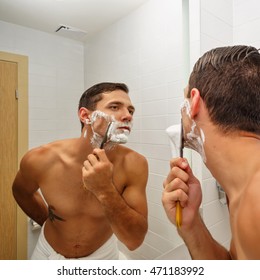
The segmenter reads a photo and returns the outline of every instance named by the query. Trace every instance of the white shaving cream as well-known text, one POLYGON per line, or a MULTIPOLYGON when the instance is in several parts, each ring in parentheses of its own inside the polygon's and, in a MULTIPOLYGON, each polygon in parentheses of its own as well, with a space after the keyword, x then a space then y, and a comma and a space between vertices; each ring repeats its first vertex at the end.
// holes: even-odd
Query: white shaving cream
POLYGON ((112 116, 108 115, 101 111, 97 110, 92 113, 92 114, 90 118, 91 126, 93 132, 93 136, 91 140, 91 143, 94 148, 96 147, 100 147, 104 137, 104 135, 100 135, 99 133, 95 131, 94 127, 94 123, 96 122, 98 118, 103 119, 107 122, 107 126, 108 126, 110 122, 111 124, 107 133, 107 142, 105 146, 105 149, 110 149, 116 145, 119 144, 123 144, 127 143, 130 132, 128 129, 118 129, 121 127, 129 127, 131 130, 132 124, 132 122, 124 122, 124 123, 116 121, 114 116, 112 116))
POLYGON ((186 133, 186 137, 184 137, 184 146, 188 148, 190 148, 198 152, 201 156, 205 164, 206 162, 206 157, 204 149, 205 136, 203 130, 198 128, 195 121, 191 118, 190 108, 190 104, 188 99, 185 98, 183 103, 181 106, 181 111, 187 113, 185 114, 189 117, 191 124, 191 131, 186 133))
POLYGON ((101 119, 102 118, 108 122, 108 123, 112 121, 112 117, 108 115, 101 111, 97 110, 95 111, 91 114, 91 118, 90 119, 92 125, 99 117, 101 119))
POLYGON ((111 125, 108 132, 108 136, 111 142, 116 143, 123 143, 121 144, 127 143, 130 132, 128 129, 123 129, 118 132, 117 131, 118 128, 121 127, 127 126, 131 128, 131 125, 130 127, 128 122, 128 124, 115 121, 114 120, 111 124, 111 125))

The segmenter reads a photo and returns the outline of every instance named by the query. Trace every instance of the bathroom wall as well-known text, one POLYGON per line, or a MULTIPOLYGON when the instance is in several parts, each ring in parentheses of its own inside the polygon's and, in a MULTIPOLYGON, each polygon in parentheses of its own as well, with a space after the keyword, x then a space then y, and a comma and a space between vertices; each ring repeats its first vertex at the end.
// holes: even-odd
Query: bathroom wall
MULTIPOLYGON (((82 43, 31 29, 15 25, 0 21, 0 50, 6 52, 29 56, 29 149, 48 142, 63 138, 76 137, 80 135, 80 126, 77 115, 77 111, 78 101, 84 89, 84 48, 82 43)), ((32 231, 28 222, 28 256, 30 256, 33 248, 38 236, 39 230, 32 231)))
POLYGON ((233 0, 234 10, 234 34, 233 36, 234 44, 246 44, 251 45, 259 49, 260 47, 260 34, 259 30, 260 22, 260 16, 259 12, 260 8, 260 2, 257 0, 233 0))

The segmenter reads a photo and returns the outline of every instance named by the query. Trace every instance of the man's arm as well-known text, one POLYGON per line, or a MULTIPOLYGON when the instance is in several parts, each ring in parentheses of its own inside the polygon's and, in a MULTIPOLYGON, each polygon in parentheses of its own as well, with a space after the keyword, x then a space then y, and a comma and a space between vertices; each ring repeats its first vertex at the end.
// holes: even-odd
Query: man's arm
POLYGON ((145 190, 148 176, 148 167, 146 159, 141 156, 135 158, 133 162, 129 161, 128 165, 131 165, 131 168, 126 168, 127 176, 130 182, 126 187, 122 195, 121 196, 112 182, 113 166, 106 156, 104 150, 94 150, 94 153, 98 159, 93 159, 90 164, 89 162, 85 162, 85 167, 83 167, 83 179, 86 189, 92 192, 100 202, 109 221, 113 231, 119 240, 127 246, 129 250, 133 250, 140 246, 143 241, 148 228, 147 217, 147 209, 146 194, 145 190))
POLYGON ((171 160, 171 170, 164 182, 164 188, 162 200, 166 213, 170 221, 175 224, 176 206, 176 201, 180 201, 182 208, 182 224, 178 231, 179 234, 183 239, 193 259, 231 259, 228 251, 214 240, 200 217, 199 210, 199 205, 200 207, 202 197, 200 183, 194 175, 186 160, 181 158, 171 160))
POLYGON ((31 218, 40 225, 43 225, 48 216, 48 210, 46 205, 41 195, 38 190, 39 188, 37 182, 37 162, 39 162, 39 158, 35 160, 36 155, 30 150, 23 158, 20 164, 20 169, 17 174, 14 180, 12 187, 13 195, 16 201, 23 211, 31 218))
POLYGON ((226 248, 225 248, 217 242, 213 238, 206 227, 198 213, 196 219, 194 219, 192 227, 188 230, 181 227, 178 231, 179 235, 181 236, 189 250, 192 259, 197 260, 218 260, 231 259, 230 255, 226 248))

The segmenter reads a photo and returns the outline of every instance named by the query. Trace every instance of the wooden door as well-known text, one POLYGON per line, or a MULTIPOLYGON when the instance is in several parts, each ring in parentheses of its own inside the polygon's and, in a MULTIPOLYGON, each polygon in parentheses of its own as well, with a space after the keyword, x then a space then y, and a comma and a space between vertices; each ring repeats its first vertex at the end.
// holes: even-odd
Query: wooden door
POLYGON ((18 154, 17 145, 18 141, 17 137, 18 131, 18 126, 17 121, 18 111, 17 100, 15 96, 15 93, 17 89, 17 63, 2 61, 0 59, 0 129, 1 127, 0 137, 0 210, 0 259, 16 259, 17 242, 16 220, 16 204, 12 194, 12 190, 11 186, 17 171, 17 158, 18 154))
POLYGON ((0 52, 0 259, 27 259, 27 217, 17 205, 12 194, 12 184, 15 176, 18 170, 19 163, 23 154, 28 150, 28 61, 28 57, 15 54, 0 52), (19 93, 19 97, 17 100, 16 89, 19 93))

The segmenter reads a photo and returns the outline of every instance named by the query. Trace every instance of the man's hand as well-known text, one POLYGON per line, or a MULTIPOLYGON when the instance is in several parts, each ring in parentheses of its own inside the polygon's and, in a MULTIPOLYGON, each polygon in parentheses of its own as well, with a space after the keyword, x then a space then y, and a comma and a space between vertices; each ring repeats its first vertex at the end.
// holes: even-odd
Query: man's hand
POLYGON ((88 155, 88 159, 84 162, 82 170, 82 175, 84 187, 85 189, 90 191, 96 196, 98 196, 108 189, 108 187, 113 185, 113 164, 109 160, 106 155, 105 150, 96 148, 98 149, 93 149, 93 153, 88 155))
POLYGON ((182 208, 182 224, 181 228, 186 228, 191 226, 194 219, 198 212, 202 197, 200 183, 197 178, 193 175, 192 171, 186 159, 180 158, 176 158, 171 160, 170 165, 171 169, 168 175, 163 184, 164 189, 162 197, 162 202, 167 215, 170 221, 174 224, 176 224, 175 218, 176 214, 176 202, 179 201, 182 208))

